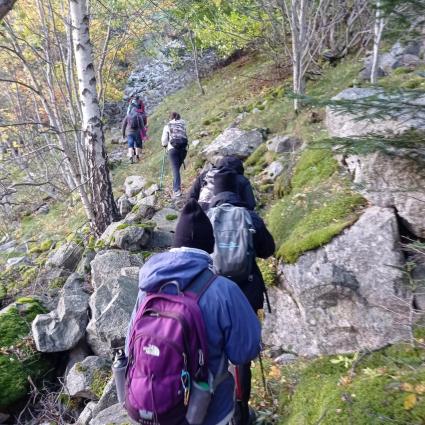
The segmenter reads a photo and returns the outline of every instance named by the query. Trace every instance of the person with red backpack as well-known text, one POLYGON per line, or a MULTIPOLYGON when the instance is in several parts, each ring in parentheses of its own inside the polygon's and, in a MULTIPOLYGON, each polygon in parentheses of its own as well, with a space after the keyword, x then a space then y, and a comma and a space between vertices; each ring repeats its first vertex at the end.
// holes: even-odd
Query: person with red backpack
POLYGON ((181 188, 181 182, 180 169, 183 164, 187 154, 188 144, 188 140, 185 121, 181 119, 180 113, 172 112, 169 123, 164 126, 161 141, 163 147, 167 149, 170 162, 172 167, 173 177, 173 196, 177 198, 182 195, 181 188))
POLYGON ((122 136, 124 140, 127 136, 128 154, 129 159, 132 164, 134 161, 134 157, 136 157, 137 161, 140 161, 140 156, 142 152, 143 140, 143 135, 145 131, 145 118, 142 111, 140 104, 137 107, 130 109, 130 111, 124 119, 122 123, 122 136))
POLYGON ((135 420, 146 425, 224 425, 230 422, 235 409, 234 394, 235 381, 228 371, 228 362, 238 365, 247 363, 258 355, 260 350, 260 324, 253 310, 237 285, 224 277, 215 275, 212 271, 212 261, 210 255, 214 248, 214 238, 211 223, 195 199, 190 199, 183 208, 175 232, 174 247, 169 251, 152 256, 141 269, 139 275, 139 295, 132 316, 126 341, 126 351, 128 358, 125 388, 125 406, 130 416, 135 420))

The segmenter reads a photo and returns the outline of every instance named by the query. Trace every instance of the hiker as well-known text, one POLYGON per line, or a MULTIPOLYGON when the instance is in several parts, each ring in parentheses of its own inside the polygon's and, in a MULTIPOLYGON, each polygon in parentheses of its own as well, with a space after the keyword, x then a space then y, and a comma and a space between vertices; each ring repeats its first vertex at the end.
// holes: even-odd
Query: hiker
POLYGON ((180 113, 173 112, 170 117, 170 121, 164 127, 161 141, 163 146, 168 152, 169 159, 171 163, 173 176, 173 197, 179 197, 182 195, 181 188, 181 182, 180 169, 184 162, 186 155, 187 155, 188 141, 185 121, 181 119, 180 113))
MULTIPOLYGON (((246 204, 242 201, 238 193, 238 174, 232 169, 221 168, 214 176, 214 196, 211 200, 208 215, 213 224, 216 243, 213 256, 215 271, 227 275, 237 283, 247 298, 251 306, 256 313, 263 308, 265 289, 264 280, 255 260, 256 257, 267 258, 274 254, 275 244, 272 236, 267 229, 262 219, 253 211, 246 208, 246 204), (228 275, 226 270, 232 270, 228 275), (242 209, 233 207, 244 207, 242 209)), ((240 408, 240 419, 238 423, 245 425, 249 423, 250 418, 249 401, 251 389, 251 376, 250 363, 248 362, 238 368, 242 392, 241 399, 238 404, 240 408)))
POLYGON ((130 158, 130 162, 133 163, 134 161, 134 155, 139 162, 143 144, 143 139, 145 132, 145 128, 147 120, 143 111, 142 104, 138 103, 135 107, 131 108, 130 111, 124 119, 122 123, 122 130, 123 140, 127 137, 128 151, 128 157, 130 158))
POLYGON ((137 110, 137 112, 141 115, 143 119, 144 125, 143 129, 141 131, 141 136, 142 142, 148 140, 147 129, 147 114, 146 112, 144 103, 140 95, 136 95, 136 96, 130 98, 130 101, 127 110, 127 115, 131 113, 133 110, 137 110))
POLYGON ((246 364, 258 355, 260 348, 260 324, 253 310, 237 285, 224 277, 213 275, 211 255, 214 248, 213 230, 210 221, 195 199, 189 199, 182 210, 175 232, 174 247, 170 251, 153 255, 142 267, 139 274, 139 295, 132 316, 126 341, 126 350, 134 366, 128 365, 126 407, 131 417, 144 424, 185 425, 193 423, 207 425, 224 425, 230 422, 234 409, 234 380, 228 371, 228 360, 234 364, 246 364), (207 402, 203 412, 207 414, 204 419, 191 422, 188 417, 199 393, 194 385, 197 376, 189 376, 192 383, 186 390, 185 381, 186 373, 175 366, 181 356, 180 351, 172 352, 172 347, 176 347, 176 329, 180 329, 177 323, 187 323, 188 330, 187 345, 191 345, 199 339, 205 340, 206 353, 197 351, 189 360, 195 363, 195 369, 207 359, 202 386, 207 402), (201 319, 190 328, 189 316, 184 315, 175 300, 187 300, 191 290, 197 295, 201 319), (162 291, 168 294, 176 294, 178 290, 185 294, 172 297, 173 302, 167 304, 173 312, 158 314, 160 301, 153 302, 147 301, 151 294, 162 291), (187 395, 189 409, 186 417, 185 399, 187 395), (211 394, 208 388, 214 391, 207 409, 208 401, 211 394), (144 316, 139 315, 147 302, 144 316), (202 336, 195 330, 199 325, 202 336), (150 370, 148 365, 152 363, 155 370, 150 370))
POLYGON ((217 161, 215 166, 213 166, 199 175, 190 189, 189 196, 190 197, 196 198, 205 212, 209 207, 209 203, 214 195, 214 175, 222 168, 233 169, 237 174, 238 187, 237 192, 239 194, 241 201, 245 203, 247 209, 254 210, 256 205, 255 199, 250 181, 244 176, 244 169, 242 161, 237 156, 225 156, 217 161))

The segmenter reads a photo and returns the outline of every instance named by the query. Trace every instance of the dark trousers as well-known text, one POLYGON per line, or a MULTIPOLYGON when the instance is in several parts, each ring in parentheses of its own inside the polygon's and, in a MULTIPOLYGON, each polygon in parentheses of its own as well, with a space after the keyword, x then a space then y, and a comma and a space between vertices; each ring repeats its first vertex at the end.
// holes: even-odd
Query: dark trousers
POLYGON ((181 185, 180 168, 183 163, 187 153, 186 149, 179 149, 173 148, 168 151, 168 154, 171 165, 173 176, 173 191, 176 192, 181 190, 181 185))
POLYGON ((247 425, 249 422, 249 408, 248 403, 250 398, 251 392, 251 362, 246 364, 237 366, 238 369, 239 383, 241 391, 241 399, 237 401, 238 417, 236 421, 236 425, 247 425))

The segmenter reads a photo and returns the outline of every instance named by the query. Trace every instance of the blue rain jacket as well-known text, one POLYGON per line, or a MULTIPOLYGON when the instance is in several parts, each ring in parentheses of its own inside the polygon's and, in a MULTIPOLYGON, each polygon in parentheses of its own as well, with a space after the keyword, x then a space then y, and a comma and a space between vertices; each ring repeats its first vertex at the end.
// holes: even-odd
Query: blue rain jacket
MULTIPOLYGON (((215 377, 217 373, 223 353, 229 361, 236 365, 245 364, 252 360, 259 354, 261 330, 259 321, 248 301, 238 286, 229 279, 218 276, 198 301, 203 316, 208 340, 209 369, 215 377)), ((189 248, 178 248, 152 256, 141 269, 139 275, 139 295, 131 319, 130 327, 137 310, 147 292, 156 292, 163 284, 172 280, 178 282, 180 290, 184 290, 197 276, 212 265, 211 257, 205 251, 189 248)), ((213 396, 204 425, 212 425, 228 423, 234 408, 234 382, 231 376, 218 386, 213 396)))

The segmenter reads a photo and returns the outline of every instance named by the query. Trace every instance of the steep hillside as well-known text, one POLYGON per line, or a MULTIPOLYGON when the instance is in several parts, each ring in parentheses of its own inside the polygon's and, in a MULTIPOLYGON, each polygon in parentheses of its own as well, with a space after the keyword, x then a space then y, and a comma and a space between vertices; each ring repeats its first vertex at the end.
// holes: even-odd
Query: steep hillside
MULTIPOLYGON (((245 171, 255 187, 259 213, 264 217, 277 243, 276 257, 260 263, 272 300, 272 313, 264 313, 265 369, 266 389, 259 361, 255 361, 252 402, 259 413, 257 423, 362 425, 380 423, 425 424, 424 343, 421 322, 423 303, 423 270, 415 264, 423 260, 422 229, 416 206, 402 198, 390 175, 394 168, 402 183, 409 182, 422 197, 423 172, 412 165, 410 156, 398 151, 392 156, 372 150, 363 156, 345 152, 336 154, 328 140, 334 123, 341 119, 340 129, 353 118, 347 113, 333 116, 324 106, 305 106, 299 114, 293 113, 288 70, 277 68, 260 54, 250 53, 202 79, 206 94, 202 96, 194 83, 165 98, 149 116, 149 137, 139 163, 129 164, 119 128, 108 129, 107 145, 115 197, 128 203, 121 222, 113 223, 97 241, 90 233, 78 200, 50 205, 49 213, 25 217, 16 235, 16 243, 0 254, 3 263, 12 258, 26 257, 0 274, 0 298, 5 305, 19 294, 38 294, 51 312, 37 317, 31 326, 37 349, 45 353, 68 352, 77 357, 77 365, 70 364, 67 380, 78 382, 83 373, 85 387, 65 394, 59 387, 61 412, 72 422, 80 415, 94 418, 109 407, 117 409, 101 423, 125 423, 107 369, 110 346, 123 340, 137 291, 138 270, 148 256, 169 246, 182 202, 171 201, 171 174, 167 160, 163 191, 154 186, 159 182, 164 151, 160 143, 162 129, 171 111, 179 111, 188 124, 190 147, 183 176, 183 192, 187 192, 195 176, 207 162, 205 151, 228 127, 237 128, 243 136, 257 128, 258 146, 245 160, 245 171), (416 245, 401 249, 400 241, 408 236, 416 245), (391 194, 390 200, 378 196, 383 192, 391 194), (83 339, 89 346, 76 345, 83 339)), ((362 64, 355 57, 346 57, 335 67, 324 65, 322 74, 307 82, 307 93, 317 104, 351 87, 359 93, 370 86, 357 78, 362 64)), ((28 389, 26 382, 14 389, 10 359, 19 360, 20 351, 3 342, 0 348, 0 376, 15 392, 4 408, 13 413, 14 405, 28 389)), ((423 87, 422 66, 414 70, 398 71, 380 80, 383 86, 423 87)), ((24 328, 12 341, 27 334, 32 315, 24 328)), ((421 164, 421 153, 413 159, 421 164)), ((232 147, 233 138, 224 141, 232 147)))

